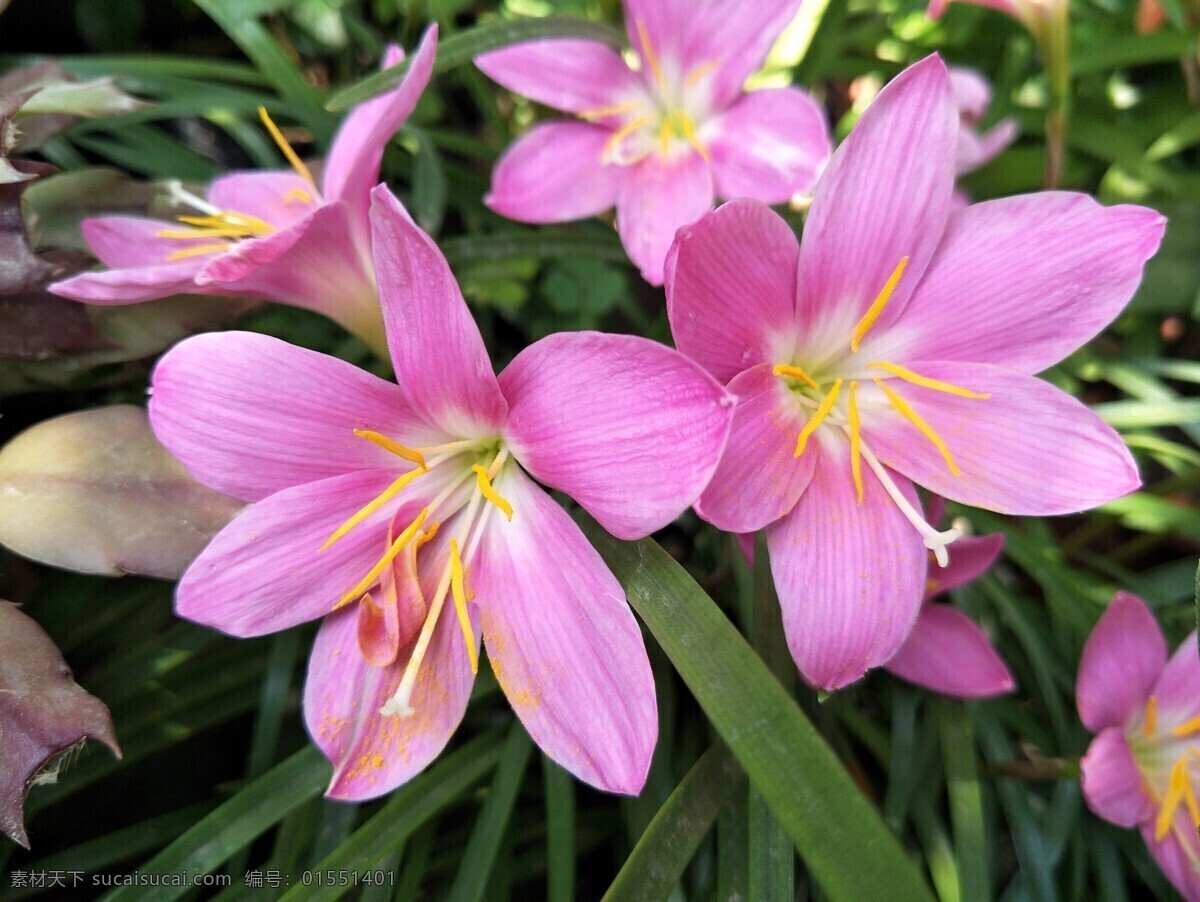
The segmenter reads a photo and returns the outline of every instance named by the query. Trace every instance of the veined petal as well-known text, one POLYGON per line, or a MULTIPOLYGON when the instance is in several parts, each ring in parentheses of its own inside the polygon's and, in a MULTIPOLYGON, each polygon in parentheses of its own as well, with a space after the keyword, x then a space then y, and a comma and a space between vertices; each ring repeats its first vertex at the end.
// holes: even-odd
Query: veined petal
POLYGON ((1086 195, 1066 192, 1042 192, 975 204, 951 215, 943 240, 918 289, 893 331, 883 338, 901 357, 993 363, 1026 373, 1038 373, 1083 345, 1115 318, 1131 298, 1140 281, 1144 263, 1159 248, 1166 221, 1156 210, 1129 205, 1103 207, 1086 195))
MULTIPOLYGON (((987 698, 1010 692, 1016 687, 1012 675, 981 629, 967 615, 946 604, 924 604, 911 632, 897 653, 883 667, 892 674, 938 693, 961 698, 987 698)), ((958 550, 957 541, 951 548, 951 561, 958 550)))
POLYGON ((879 397, 874 386, 860 392, 860 403, 872 403, 872 413, 863 416, 864 435, 881 461, 938 494, 966 504, 1003 513, 1040 516, 1072 513, 1091 508, 1134 491, 1140 483, 1133 459, 1118 435, 1077 399, 1039 379, 997 366, 939 361, 906 363, 918 375, 989 395, 988 399, 965 398, 899 380, 890 380, 890 385, 944 442, 962 474, 954 475, 937 447, 879 397))
POLYGON ((801 5, 801 0, 756 0, 752 4, 740 0, 718 0, 707 4, 703 10, 689 13, 694 22, 690 31, 687 52, 690 73, 707 62, 717 63, 711 77, 710 100, 713 107, 719 109, 733 102, 741 92, 747 78, 763 67, 774 43, 795 17, 801 5))
POLYGON ((115 269, 150 267, 162 268, 167 267, 182 271, 198 270, 199 264, 194 256, 174 261, 169 259, 173 253, 191 248, 214 243, 212 238, 179 239, 164 237, 158 233, 169 231, 188 231, 191 227, 170 221, 128 216, 108 216, 84 219, 80 225, 81 231, 93 254, 106 265, 115 269))
POLYGON ((445 434, 429 428, 412 413, 398 387, 344 361, 256 333, 230 332, 199 335, 179 343, 162 357, 154 370, 149 408, 151 424, 159 440, 204 484, 244 500, 256 501, 285 488, 358 470, 397 466, 398 460, 375 444, 355 436, 355 428, 379 432, 415 447, 443 443, 445 434))
POLYGON ((119 306, 181 294, 215 294, 210 286, 198 286, 195 280, 209 257, 194 257, 160 265, 84 273, 48 286, 47 290, 54 294, 86 303, 119 306))
POLYGON ((749 534, 784 516, 794 507, 812 478, 820 451, 817 442, 798 459, 794 455, 798 435, 807 419, 807 413, 781 378, 773 375, 771 364, 762 364, 740 374, 729 383, 728 390, 737 397, 729 438, 716 471, 696 506, 697 514, 723 530, 749 534))
POLYGON ((664 270, 668 315, 676 346, 724 383, 757 364, 787 362, 771 360, 772 336, 790 331, 794 320, 798 242, 786 222, 761 202, 745 199, 730 201, 678 231, 664 270))
POLYGON ((516 221, 536 223, 561 222, 590 217, 616 205, 622 167, 602 161, 602 152, 613 131, 602 126, 578 122, 553 122, 536 127, 509 147, 493 169, 491 190, 485 199, 486 205, 499 214, 516 221))
POLYGON ((873 329, 882 331, 903 309, 938 245, 949 212, 959 121, 944 64, 936 54, 906 69, 880 92, 836 151, 818 184, 800 243, 798 321, 811 336, 809 341, 820 350, 847 342, 856 322, 867 312, 903 258, 908 258, 907 268, 873 329))
MULTIPOLYGON (((771 567, 783 612, 783 623, 791 653, 802 675, 815 686, 831 691, 859 680, 867 670, 890 660, 908 636, 920 609, 927 569, 927 553, 920 537, 871 472, 864 473, 864 499, 859 505, 846 444, 838 439, 819 438, 821 457, 810 483, 791 512, 766 528, 771 567)), ((916 493, 909 481, 895 473, 893 479, 915 509, 921 509, 916 493)))
POLYGON ((1140 831, 1149 851, 1159 867, 1185 900, 1200 900, 1200 876, 1195 869, 1193 861, 1200 859, 1200 842, 1186 806, 1180 806, 1177 812, 1174 827, 1161 841, 1155 839, 1155 820, 1144 821, 1140 826, 1140 831), (1183 845, 1186 841, 1190 848, 1186 853, 1183 845))
MULTIPOLYGON (((972 581, 991 568, 1003 550, 1006 538, 1002 532, 979 537, 969 536, 956 540, 949 549, 949 564, 943 568, 931 569, 926 594, 927 599, 948 590, 972 581)), ((931 524, 936 525, 936 518, 930 517, 931 524)))
POLYGON ((568 515, 517 467, 509 467, 499 476, 497 490, 512 502, 516 514, 510 522, 494 515, 488 524, 474 564, 468 564, 468 590, 473 582, 487 652, 498 681, 527 730, 544 752, 581 780, 612 793, 637 794, 643 787, 657 735, 657 714, 653 677, 638 625, 628 607, 620 585, 568 515))
POLYGON ((207 200, 219 209, 253 216, 278 229, 283 229, 302 218, 323 201, 310 183, 292 171, 233 172, 215 179, 208 188, 207 200))
POLYGON ((696 27, 697 20, 707 14, 712 5, 711 0, 624 0, 626 31, 632 48, 643 60, 643 71, 648 81, 652 79, 652 66, 648 64, 646 43, 650 54, 665 73, 676 79, 686 69, 690 69, 689 63, 698 62, 686 56, 690 34, 696 27))
POLYGON ((1095 815, 1123 827, 1133 827, 1149 820, 1152 825, 1156 807, 1143 786, 1141 776, 1123 730, 1118 727, 1106 727, 1094 738, 1081 762, 1081 787, 1088 806, 1095 815))
POLYGON ((413 408, 430 422, 461 438, 497 433, 508 411, 479 331, 445 259, 433 240, 418 228, 384 184, 372 191, 371 215, 374 255, 388 343, 398 382, 413 408))
POLYGON ((1185 639, 1171 656, 1154 686, 1153 692, 1158 702, 1160 721, 1166 725, 1177 725, 1200 715, 1200 655, 1197 650, 1196 634, 1194 632, 1185 639))
POLYGON ((440 617, 415 682, 411 703, 415 713, 407 717, 380 715, 380 709, 396 693, 414 643, 401 650, 396 662, 382 668, 367 663, 358 652, 356 632, 356 611, 351 606, 324 619, 310 657, 304 700, 306 726, 315 743, 335 766, 327 796, 348 800, 364 800, 384 795, 415 776, 440 754, 463 717, 474 681, 462 635, 454 616, 440 617))
POLYGON ((653 153, 640 162, 625 169, 619 188, 617 202, 617 227, 623 246, 646 280, 654 285, 662 285, 664 262, 678 229, 695 221, 713 204, 713 190, 710 166, 699 153, 689 149, 664 160, 660 155, 653 153))
POLYGON ((784 203, 794 194, 811 190, 833 151, 825 113, 805 92, 795 88, 774 88, 755 91, 740 98, 728 111, 711 121, 700 136, 712 154, 715 191, 718 196, 727 198, 748 197, 772 204, 784 203))
MULTIPOLYGON (((987 164, 1007 148, 1018 138, 1019 126, 1014 118, 1006 118, 985 132, 978 132, 964 126, 960 132, 956 160, 956 172, 961 175, 972 171, 987 164)), ((961 205, 953 208, 961 210, 961 205)))
POLYGON ((1078 709, 1082 723, 1093 733, 1108 727, 1123 727, 1151 694, 1167 659, 1166 644, 1153 616, 1141 600, 1127 593, 1118 592, 1096 625, 1084 646, 1076 685, 1078 709))
POLYGON ((551 39, 524 43, 503 48, 480 55, 474 61, 477 67, 493 80, 513 92, 550 107, 572 113, 587 113, 616 107, 643 97, 643 83, 615 49, 595 41, 571 39, 551 39))
POLYGON ((535 478, 575 499, 610 532, 622 539, 638 539, 669 524, 700 496, 717 466, 733 415, 734 398, 696 364, 677 351, 645 338, 587 332, 555 333, 529 346, 514 359, 498 379, 510 408, 504 436, 516 459, 535 478))

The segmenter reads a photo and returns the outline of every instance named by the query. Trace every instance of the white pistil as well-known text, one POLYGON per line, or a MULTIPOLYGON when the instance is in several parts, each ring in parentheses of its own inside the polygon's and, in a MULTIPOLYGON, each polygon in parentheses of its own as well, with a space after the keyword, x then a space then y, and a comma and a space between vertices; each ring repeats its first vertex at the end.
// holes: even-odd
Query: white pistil
POLYGON ((182 182, 178 180, 170 180, 167 184, 170 199, 174 202, 181 202, 193 208, 210 216, 220 216, 223 211, 219 208, 183 188, 182 182))
POLYGON ((860 442, 860 452, 888 494, 906 517, 921 535, 926 548, 933 552, 937 563, 941 567, 946 567, 949 561, 946 547, 961 536, 960 530, 954 528, 941 532, 931 527, 903 495, 887 473, 882 465, 865 444, 860 442))

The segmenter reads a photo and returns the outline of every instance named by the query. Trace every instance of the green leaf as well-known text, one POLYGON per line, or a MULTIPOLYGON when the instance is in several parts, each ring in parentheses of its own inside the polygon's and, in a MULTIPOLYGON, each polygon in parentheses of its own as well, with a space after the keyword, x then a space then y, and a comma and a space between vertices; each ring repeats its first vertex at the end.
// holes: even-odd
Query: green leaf
POLYGON ((983 901, 991 898, 988 870, 988 850, 980 784, 976 770, 973 728, 967 709, 961 702, 946 700, 940 704, 940 733, 957 865, 962 899, 983 901))
POLYGON ((571 775, 552 761, 548 756, 543 755, 543 760, 546 816, 547 874, 547 902, 569 902, 574 898, 576 846, 574 781, 571 775))
MULTIPOLYGON (((514 44, 553 38, 568 38, 598 41, 620 49, 627 44, 624 35, 607 26, 579 18, 553 16, 549 17, 499 21, 479 26, 448 37, 439 43, 434 71, 442 73, 469 62, 480 54, 514 44)), ((407 73, 411 57, 396 65, 383 70, 336 94, 327 104, 327 110, 341 112, 397 86, 407 73)), ((208 4, 215 0, 196 0, 208 4)))
POLYGON ((439 244, 452 268, 472 263, 534 258, 549 259, 568 257, 581 258, 591 257, 611 262, 624 262, 627 258, 612 230, 599 231, 593 229, 592 233, 557 231, 550 229, 540 229, 536 231, 498 233, 489 235, 449 238, 439 244))
POLYGON ((812 725, 723 614, 680 565, 649 538, 635 543, 620 542, 593 526, 590 531, 593 542, 624 587, 631 605, 641 616, 717 730, 765 798, 825 893, 833 900, 872 898, 885 886, 891 899, 932 899, 920 873, 812 725))

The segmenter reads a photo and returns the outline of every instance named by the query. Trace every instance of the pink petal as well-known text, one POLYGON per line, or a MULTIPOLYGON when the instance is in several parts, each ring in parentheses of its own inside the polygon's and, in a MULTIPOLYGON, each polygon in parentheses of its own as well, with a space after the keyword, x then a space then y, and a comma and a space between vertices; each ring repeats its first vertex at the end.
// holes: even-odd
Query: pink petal
POLYGON ((964 614, 950 605, 923 605, 911 632, 897 653, 884 665, 885 669, 897 676, 938 693, 961 698, 988 698, 1010 692, 1016 687, 1011 673, 980 628, 964 614))
POLYGON ((696 506, 698 514, 724 531, 751 533, 787 514, 795 505, 812 478, 819 452, 816 444, 798 459, 794 457, 798 437, 808 413, 780 378, 772 375, 770 364, 763 364, 740 374, 729 383, 728 390, 738 398, 729 438, 716 471, 696 506))
POLYGON ((1095 815, 1123 827, 1133 827, 1155 816, 1155 805, 1144 788, 1142 778, 1123 729, 1116 727, 1106 727, 1094 738, 1081 762, 1081 787, 1088 806, 1095 815))
POLYGON ((151 267, 175 269, 180 272, 188 272, 200 267, 194 257, 171 261, 167 258, 175 252, 193 247, 223 242, 209 238, 181 239, 162 237, 161 232, 189 231, 192 227, 181 223, 137 217, 110 216, 84 219, 80 225, 81 231, 93 254, 106 265, 115 269, 151 267))
MULTIPOLYGON (((805 679, 819 688, 833 690, 857 681, 871 668, 890 660, 908 636, 920 608, 927 568, 927 553, 917 532, 869 471, 864 468, 864 501, 858 505, 846 443, 836 439, 821 439, 821 458, 808 487, 790 514, 766 528, 771 567, 783 612, 783 621, 791 653, 805 679)), ((921 508, 911 483, 895 474, 894 481, 916 509, 921 508)))
POLYGON ((651 68, 647 62, 648 55, 655 58, 665 74, 675 79, 701 61, 687 57, 688 39, 697 24, 697 20, 706 14, 712 6, 712 1, 698 3, 693 0, 624 0, 626 31, 632 48, 642 60, 642 70, 651 81, 651 68), (644 47, 642 39, 643 33, 650 48, 644 47))
POLYGON ((1190 902, 1200 901, 1200 874, 1193 863, 1200 859, 1200 840, 1192 823, 1186 806, 1180 806, 1171 832, 1161 841, 1155 839, 1155 821, 1150 819, 1140 825, 1140 831, 1149 851, 1162 871, 1182 897, 1190 902), (1188 844, 1188 850, 1184 849, 1183 843, 1188 844))
POLYGON ((944 64, 936 54, 906 69, 881 91, 834 154, 817 187, 805 225, 800 252, 798 320, 810 332, 822 325, 850 334, 859 318, 869 309, 903 258, 908 257, 908 266, 874 328, 880 331, 901 312, 938 244, 948 213, 954 173, 953 165, 959 125, 944 64))
POLYGON ((374 255, 388 343, 399 384, 414 409, 428 421, 461 438, 498 433, 507 413, 507 405, 495 377, 482 337, 443 256, 431 238, 418 228, 384 184, 372 191, 371 215, 374 255))
POLYGON ((1182 642, 1166 664, 1152 690, 1158 702, 1159 720, 1168 729, 1200 716, 1200 655, 1197 648, 1196 634, 1193 632, 1182 642))
POLYGON ((986 165, 1014 142, 1019 134, 1019 125, 1014 118, 1006 118, 986 132, 977 132, 965 126, 960 132, 956 160, 956 172, 961 175, 986 165))
POLYGON ((991 363, 1034 374, 1059 361, 1095 336, 1125 307, 1141 280, 1143 264, 1158 248, 1166 223, 1155 210, 1129 205, 1104 208, 1086 195, 1063 192, 1044 192, 977 203, 952 215, 939 249, 898 325, 902 353, 910 359, 958 360, 991 363))
POLYGON ((664 270, 668 314, 676 346, 723 382, 760 363, 788 362, 771 360, 772 336, 790 329, 794 316, 798 246, 796 237, 786 222, 762 203, 746 199, 730 201, 678 232, 664 270))
MULTIPOLYGON (((336 135, 324 167, 323 192, 327 201, 345 200, 350 208, 356 232, 364 237, 369 233, 370 190, 378 183, 383 152, 391 138, 412 112, 431 77, 437 50, 438 27, 435 22, 427 27, 402 82, 392 91, 362 103, 350 112, 336 135)), ((383 60, 384 69, 403 60, 403 50, 390 45, 383 60)))
POLYGON ((726 112, 707 126, 702 137, 711 153, 716 194, 725 198, 748 197, 774 204, 785 202, 794 194, 811 190, 833 150, 824 110, 807 94, 793 87, 760 90, 743 96, 726 112))
POLYGON ((670 523, 699 497, 716 469, 732 420, 734 398, 694 362, 662 344, 638 337, 578 332, 549 335, 522 351, 500 376, 500 384, 510 408, 504 436, 516 459, 534 478, 573 497, 610 532, 622 539, 638 539, 670 523))
POLYGON ((636 795, 643 787, 657 735, 657 713, 653 677, 638 625, 628 607, 622 589, 570 517, 517 467, 508 467, 498 477, 497 490, 513 504, 514 519, 505 522, 497 512, 484 531, 478 554, 466 573, 468 592, 473 586, 492 669, 514 709, 541 750, 580 779, 605 791, 636 795))
POLYGON ((969 124, 976 123, 985 116, 990 105, 992 97, 991 85, 981 73, 973 69, 957 66, 948 66, 947 71, 954 101, 962 118, 969 124))
POLYGON ((198 256, 162 265, 84 273, 63 281, 47 286, 47 290, 56 295, 87 303, 118 306, 166 297, 177 294, 215 294, 209 286, 197 286, 195 279, 209 258, 198 256))
MULTIPOLYGON (((949 548, 949 563, 946 567, 930 568, 926 599, 972 581, 992 567, 1004 548, 1005 536, 1001 533, 978 537, 970 536, 958 539, 949 548)), ((936 519, 929 522, 936 524, 936 519)))
POLYGON ((490 78, 509 90, 552 108, 578 114, 616 107, 640 98, 644 93, 641 79, 629 67, 615 49, 595 41, 567 39, 553 39, 518 44, 480 55, 473 62, 490 78))
POLYGON ((348 608, 324 619, 310 658, 304 701, 305 720, 310 735, 335 768, 327 796, 348 800, 364 800, 384 795, 418 774, 443 750, 464 715, 474 681, 461 632, 452 611, 444 611, 435 628, 430 646, 420 667, 411 700, 414 713, 409 717, 383 716, 378 712, 399 686, 414 643, 402 650, 396 663, 380 668, 367 663, 357 651, 355 612, 348 608))
POLYGON ((153 374, 149 419, 157 437, 202 483, 244 500, 256 501, 287 487, 327 478, 349 471, 394 466, 401 462, 378 446, 354 435, 354 429, 376 430, 414 447, 442 443, 446 437, 417 420, 408 408, 400 388, 342 360, 297 347, 277 339, 253 333, 231 332, 200 335, 181 342, 161 358, 153 374))
POLYGON ((501 215, 517 221, 535 223, 561 222, 590 217, 615 206, 623 167, 602 162, 602 152, 613 131, 601 126, 578 122, 553 122, 536 127, 508 148, 494 168, 491 191, 484 200, 487 205, 501 215))
POLYGON ((756 0, 752 4, 741 0, 716 0, 705 5, 702 10, 689 11, 689 18, 693 20, 687 52, 692 71, 708 62, 718 63, 711 76, 711 104, 716 108, 722 108, 737 99, 747 78, 762 68, 775 41, 796 16, 802 0, 756 0))
POLYGON ((265 171, 261 172, 236 172, 218 178, 212 182, 207 192, 209 202, 220 209, 251 215, 279 229, 283 229, 301 219, 322 202, 319 194, 311 184, 293 171, 265 171))
POLYGON ((1094 628, 1083 648, 1077 682, 1076 698, 1081 720, 1090 731, 1097 732, 1108 727, 1123 727, 1135 715, 1151 693, 1167 659, 1166 643, 1153 616, 1140 599, 1123 592, 1118 592, 1094 628))
POLYGON ((895 411, 873 385, 859 393, 860 411, 870 405, 871 412, 863 414, 864 437, 881 461, 932 491, 959 502, 1004 513, 1039 516, 1072 513, 1095 507, 1135 490, 1140 484, 1134 460, 1118 435, 1077 399, 1040 379, 996 366, 938 361, 905 364, 917 374, 991 396, 985 399, 965 398, 890 378, 889 384, 946 444, 962 475, 954 475, 940 452, 910 421, 895 411))
POLYGON ((710 169, 703 157, 689 149, 666 160, 654 153, 626 169, 619 187, 617 202, 617 228, 626 251, 647 281, 654 285, 662 285, 664 263, 677 229, 695 221, 713 204, 713 190, 710 169))

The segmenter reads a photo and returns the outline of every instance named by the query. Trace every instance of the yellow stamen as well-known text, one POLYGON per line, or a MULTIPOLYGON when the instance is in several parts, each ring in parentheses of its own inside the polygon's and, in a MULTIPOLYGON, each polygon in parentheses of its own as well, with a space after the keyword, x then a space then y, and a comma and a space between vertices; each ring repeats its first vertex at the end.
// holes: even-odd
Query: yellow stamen
POLYGON ((451 555, 451 587, 459 623, 464 637, 473 675, 478 673, 478 659, 473 630, 466 606, 466 595, 464 585, 464 573, 456 540, 450 539, 449 544, 451 555))
POLYGON ((678 124, 680 129, 687 140, 706 162, 711 162, 711 156, 705 146, 701 144, 697 135, 694 122, 690 116, 685 113, 681 112, 676 114, 675 120, 678 124))
POLYGON ((415 547, 418 549, 426 544, 434 538, 439 531, 441 523, 439 521, 433 523, 420 534, 415 541, 415 547))
POLYGON ((820 385, 805 373, 801 368, 790 365, 778 364, 773 369, 773 375, 778 376, 784 376, 803 381, 815 389, 819 389, 820 385))
POLYGON ((512 520, 513 512, 511 504, 497 493, 492 486, 486 469, 482 465, 472 465, 472 471, 476 473, 478 488, 484 497, 503 511, 510 522, 512 520))
POLYGON ((282 133, 272 120, 265 107, 260 106, 258 110, 261 120, 276 144, 295 171, 315 189, 316 185, 311 172, 296 153, 282 133))
POLYGON ((1145 708, 1145 716, 1144 731, 1147 738, 1154 738, 1156 732, 1157 720, 1157 700, 1155 696, 1151 695, 1147 700, 1145 708))
POLYGON ((284 202, 289 203, 295 200, 305 204, 311 204, 313 199, 310 193, 300 188, 295 188, 288 192, 284 197, 284 202))
POLYGON ((859 347, 859 343, 866 334, 882 312, 899 282, 908 264, 909 256, 904 256, 892 273, 872 305, 856 326, 851 342, 851 350, 857 352, 859 347))
POLYGON ((979 393, 948 383, 922 376, 898 365, 884 362, 874 362, 867 364, 868 368, 880 368, 904 380, 920 386, 934 390, 972 399, 986 399, 991 397, 990 393, 979 393))
POLYGON ((690 86, 695 84, 702 77, 715 69, 720 63, 720 59, 714 59, 704 63, 689 74, 686 80, 686 85, 690 86))
POLYGON ((665 79, 658 60, 649 40, 648 35, 643 23, 639 20, 636 24, 639 40, 642 47, 642 54, 651 70, 660 89, 665 92, 666 88, 665 79))
POLYGON ((379 710, 382 716, 394 716, 407 717, 414 713, 414 709, 409 705, 421 664, 426 653, 452 581, 452 565, 448 565, 443 571, 433 598, 428 607, 426 617, 416 644, 412 651, 396 692, 379 710))
POLYGON ((1171 730, 1174 736, 1184 737, 1200 732, 1200 716, 1196 716, 1171 730))
POLYGON ((839 379, 835 381, 831 389, 821 402, 817 409, 804 425, 799 435, 794 456, 799 458, 805 449, 808 439, 833 408, 843 381, 839 379))
POLYGON ((421 474, 422 470, 412 470, 400 476, 381 493, 354 514, 340 526, 335 531, 318 551, 323 551, 327 549, 357 525, 380 508, 395 496, 414 479, 421 474))
POLYGON ((334 607, 334 611, 340 608, 348 602, 362 595, 365 590, 370 587, 390 563, 413 539, 418 533, 429 511, 426 507, 409 526, 399 535, 372 569, 355 587, 345 594, 334 607))
POLYGON ((584 111, 577 114, 580 118, 587 120, 601 119, 609 116, 620 115, 636 110, 642 105, 636 101, 632 101, 626 103, 613 105, 584 111))
POLYGON ((276 230, 272 225, 256 217, 246 214, 228 211, 215 215, 202 217, 184 216, 177 217, 179 221, 206 231, 233 231, 240 237, 260 237, 271 234, 276 230))
POLYGON ((850 432, 850 443, 852 474, 857 493, 858 504, 863 504, 864 492, 861 471, 861 440, 860 423, 856 400, 857 382, 853 380, 850 384, 850 390, 848 408, 848 416, 850 432))
POLYGON ((1186 770, 1186 757, 1181 757, 1171 771, 1167 792, 1162 802, 1158 816, 1156 820, 1155 837, 1157 841, 1161 841, 1171 829, 1175 814, 1184 797, 1188 781, 1186 770))
POLYGON ((230 227, 226 228, 196 229, 162 230, 155 232, 155 237, 166 238, 176 240, 191 240, 203 238, 240 238, 247 237, 246 230, 239 228, 230 227))
POLYGON ((1185 773, 1183 797, 1189 811, 1192 821, 1194 827, 1200 827, 1200 806, 1191 786, 1191 782, 1186 773, 1187 764, 1185 756, 1180 758, 1179 765, 1183 766, 1185 773))
POLYGON ((168 262, 200 255, 227 251, 230 246, 228 243, 212 243, 185 248, 167 255, 166 260, 168 262))
POLYGON ((609 157, 626 137, 653 121, 651 116, 643 116, 628 122, 610 136, 606 141, 602 150, 602 157, 609 157))
POLYGON ((670 144, 673 132, 669 119, 664 119, 660 125, 660 137, 661 151, 664 158, 668 155, 670 148, 670 144))
POLYGON ((409 448, 398 443, 386 436, 374 431, 355 429, 354 434, 358 437, 365 439, 383 448, 393 454, 418 465, 424 471, 428 470, 424 456, 420 451, 409 448))
POLYGON ((894 408, 905 417, 931 441, 943 456, 953 476, 958 476, 962 474, 957 466, 946 444, 936 432, 897 394, 885 385, 881 379, 877 378, 873 380, 883 391, 894 408))

